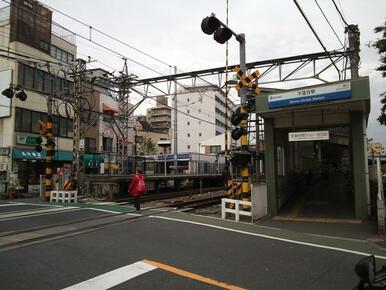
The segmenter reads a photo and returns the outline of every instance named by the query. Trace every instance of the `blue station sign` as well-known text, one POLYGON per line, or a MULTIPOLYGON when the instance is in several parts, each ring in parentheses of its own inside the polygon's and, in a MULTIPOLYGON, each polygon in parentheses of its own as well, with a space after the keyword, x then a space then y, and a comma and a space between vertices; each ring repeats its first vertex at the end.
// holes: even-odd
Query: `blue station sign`
POLYGON ((314 103, 351 98, 352 97, 351 86, 350 82, 341 83, 319 87, 313 87, 305 88, 288 92, 268 96, 268 107, 271 109, 276 109, 276 108, 314 103))

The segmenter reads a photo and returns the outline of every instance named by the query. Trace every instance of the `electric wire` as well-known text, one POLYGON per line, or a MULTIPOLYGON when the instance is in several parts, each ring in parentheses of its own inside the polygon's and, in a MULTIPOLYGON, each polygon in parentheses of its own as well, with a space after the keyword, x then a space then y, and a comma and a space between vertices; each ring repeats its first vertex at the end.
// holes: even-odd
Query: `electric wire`
MULTIPOLYGON (((158 74, 163 75, 163 74, 148 67, 123 55, 123 54, 117 52, 107 47, 89 39, 79 34, 73 32, 65 28, 59 24, 55 22, 51 22, 54 24, 59 27, 68 31, 79 37, 88 41, 104 49, 124 58, 126 58, 131 61, 140 65, 158 74)), ((205 122, 209 124, 216 125, 216 124, 198 117, 190 115, 184 112, 177 110, 179 112, 183 114, 191 117, 198 120, 205 122)), ((183 85, 182 85, 177 82, 177 84, 178 84, 185 89, 192 91, 194 91, 194 88, 187 87, 183 85)), ((4 2, 10 5, 15 7, 15 5, 5 0, 1 0, 4 2)), ((43 21, 50 22, 44 18, 41 19, 45 20, 43 21)), ((42 62, 48 63, 47 62, 49 61, 42 60, 42 62)), ((58 62, 60 63, 55 63, 61 65, 62 63, 58 62)), ((208 97, 210 97, 204 93, 203 94, 208 97)), ((156 98, 154 97, 150 97, 151 99, 156 98)), ((169 107, 173 110, 174 108, 169 107)), ((210 83, 210 84, 214 86, 214 85, 210 83)))
POLYGON ((343 48, 345 47, 341 40, 337 34, 335 30, 332 26, 330 22, 326 16, 323 10, 319 4, 317 0, 315 0, 315 4, 316 3, 318 7, 325 19, 328 24, 336 37, 343 48))
POLYGON ((327 56, 336 69, 339 76, 339 79, 341 79, 341 76, 339 68, 337 67, 335 63, 332 59, 329 53, 321 40, 315 30, 306 16, 304 12, 301 7, 297 1, 298 0, 293 0, 299 11, 302 15, 305 20, 315 36, 325 52, 327 56))
MULTIPOLYGON (((61 25, 53 21, 51 22, 44 18, 40 16, 41 17, 43 21, 53 24, 65 30, 70 32, 75 35, 100 47, 121 57, 137 64, 143 67, 160 75, 164 76, 165 75, 145 65, 126 56, 107 47, 106 46, 94 41, 74 32, 69 30, 61 25)), ((176 83, 185 89, 192 91, 194 91, 194 88, 191 88, 184 85, 176 81, 176 83)), ((197 77, 200 79, 204 81, 213 86, 218 87, 200 77, 197 77)), ((13 4, 5 0, 1 0, 4 2, 12 6, 17 7, 13 4)), ((210 96, 206 95, 207 97, 211 98, 210 96)))
POLYGON ((336 0, 332 0, 333 3, 340 17, 344 23, 347 27, 349 26, 342 14, 337 5, 335 1, 336 0))

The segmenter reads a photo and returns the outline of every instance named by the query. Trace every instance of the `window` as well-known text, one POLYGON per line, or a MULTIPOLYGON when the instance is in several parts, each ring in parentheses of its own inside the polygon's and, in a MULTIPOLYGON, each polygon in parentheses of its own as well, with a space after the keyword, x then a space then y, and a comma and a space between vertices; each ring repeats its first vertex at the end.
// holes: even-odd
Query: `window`
POLYGON ((187 133, 187 137, 190 137, 190 133, 187 133))
POLYGON ((53 132, 54 136, 59 136, 60 131, 59 128, 60 124, 59 123, 59 117, 57 116, 52 116, 53 128, 53 132))
POLYGON ((188 120, 187 125, 190 125, 190 122, 188 120))
POLYGON ((187 102, 191 101, 189 100, 191 99, 187 98, 187 102))
POLYGON ((40 133, 41 126, 39 121, 41 118, 41 113, 39 112, 32 112, 32 122, 31 120, 32 128, 32 132, 35 133, 40 133))
POLYGON ((23 74, 23 82, 22 82, 24 87, 29 88, 33 88, 34 86, 34 68, 33 68, 29 66, 23 66, 23 69, 18 73, 23 74))
POLYGON ((52 92, 52 77, 54 77, 50 74, 45 72, 43 73, 44 83, 44 88, 43 86, 44 90, 43 89, 44 93, 51 94, 52 92))
POLYGON ((221 152, 221 147, 220 145, 216 145, 214 146, 210 146, 210 153, 212 153, 216 154, 221 152))
POLYGON ((62 117, 60 119, 60 136, 68 136, 68 134, 67 119, 62 117))
MULTIPOLYGON (((41 129, 41 126, 39 120, 44 121, 42 122, 47 122, 47 114, 42 112, 32 111, 20 108, 16 108, 15 131, 29 132, 39 134, 41 129)), ((64 117, 52 116, 53 124, 53 135, 57 137, 73 137, 73 121, 64 117)))
POLYGON ((202 133, 199 133, 199 137, 203 136, 202 135, 202 133))
POLYGON ((25 110, 22 111, 21 120, 21 131, 30 132, 31 130, 31 111, 25 110))
POLYGON ((187 110, 187 113, 190 114, 190 112, 191 111, 187 110))
POLYGON ((112 146, 113 140, 112 138, 104 137, 103 138, 103 151, 110 152, 114 151, 113 150, 112 146))
POLYGON ((187 145, 187 149, 190 149, 190 145, 187 145))
POLYGON ((43 90, 43 84, 44 72, 40 70, 35 70, 34 79, 34 83, 33 88, 37 90, 42 92, 43 90))
MULTIPOLYGON (((49 51, 50 49, 50 47, 48 43, 44 41, 40 40, 39 44, 41 49, 45 51, 49 51)), ((37 28, 39 27, 38 25, 37 28)))
POLYGON ((85 152, 93 153, 96 152, 96 139, 94 138, 85 138, 85 152))
POLYGON ((21 126, 22 114, 22 110, 20 108, 16 108, 15 115, 15 130, 17 131, 21 131, 21 126))

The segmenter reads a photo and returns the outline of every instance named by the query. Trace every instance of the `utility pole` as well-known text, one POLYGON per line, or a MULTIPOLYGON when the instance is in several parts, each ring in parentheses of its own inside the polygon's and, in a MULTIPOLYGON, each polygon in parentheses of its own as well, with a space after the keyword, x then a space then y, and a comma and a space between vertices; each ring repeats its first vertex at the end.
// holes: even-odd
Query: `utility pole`
POLYGON ((81 172, 83 172, 84 165, 83 161, 80 157, 80 149, 81 127, 81 108, 82 86, 82 75, 86 70, 86 61, 78 58, 75 62, 74 79, 74 90, 75 88, 74 97, 74 104, 73 109, 74 113, 73 124, 73 152, 72 175, 72 180, 75 184, 75 188, 79 191, 81 190, 80 183, 83 176, 81 176, 81 172))
POLYGON ((121 75, 118 79, 119 85, 119 92, 118 99, 120 112, 118 125, 120 129, 121 135, 121 140, 118 141, 118 155, 119 173, 128 173, 128 156, 129 136, 129 132, 131 128, 130 123, 130 116, 132 112, 130 106, 129 100, 130 86, 133 75, 129 75, 127 63, 127 59, 124 59, 124 65, 122 70, 121 75))
MULTIPOLYGON (((174 109, 174 120, 173 124, 174 138, 174 171, 176 175, 178 172, 178 148, 177 141, 178 143, 177 124, 177 81, 175 81, 174 85, 174 103, 173 101, 174 109)), ((174 66, 174 73, 176 76, 177 72, 177 68, 178 67, 174 66)))
POLYGON ((359 66, 360 58, 359 54, 360 48, 360 34, 359 30, 358 25, 356 25, 350 24, 352 25, 348 25, 345 29, 345 33, 348 33, 349 49, 348 47, 349 53, 351 77, 352 78, 358 78, 359 76, 359 66))

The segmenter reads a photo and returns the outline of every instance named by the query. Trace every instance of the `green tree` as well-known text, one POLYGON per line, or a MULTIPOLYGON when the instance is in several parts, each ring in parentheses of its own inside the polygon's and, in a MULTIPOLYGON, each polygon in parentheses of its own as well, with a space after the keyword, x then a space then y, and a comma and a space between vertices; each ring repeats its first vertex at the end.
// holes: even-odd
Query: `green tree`
MULTIPOLYGON (((378 39, 372 45, 373 47, 377 49, 379 54, 380 54, 380 65, 376 70, 380 71, 382 73, 382 77, 386 77, 386 21, 383 26, 379 26, 374 29, 375 34, 376 33, 380 33, 382 34, 382 38, 378 39)), ((377 120, 381 125, 386 125, 386 91, 381 94, 382 99, 381 100, 382 107, 381 109, 381 113, 377 120)))
POLYGON ((155 155, 157 152, 156 148, 156 144, 154 143, 150 137, 143 137, 142 141, 140 143, 138 148, 140 156, 141 155, 155 155))

